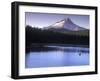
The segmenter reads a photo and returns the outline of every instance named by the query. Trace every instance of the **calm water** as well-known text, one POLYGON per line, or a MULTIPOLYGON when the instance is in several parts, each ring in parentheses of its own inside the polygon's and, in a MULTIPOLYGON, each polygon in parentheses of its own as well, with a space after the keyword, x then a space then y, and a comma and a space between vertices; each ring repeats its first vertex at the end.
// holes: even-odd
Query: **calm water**
POLYGON ((69 66, 78 66, 85 65, 89 65, 89 48, 79 47, 73 47, 57 46, 45 46, 41 48, 39 47, 34 47, 32 51, 31 51, 26 54, 25 65, 26 68, 32 68, 47 67, 54 67, 69 66))

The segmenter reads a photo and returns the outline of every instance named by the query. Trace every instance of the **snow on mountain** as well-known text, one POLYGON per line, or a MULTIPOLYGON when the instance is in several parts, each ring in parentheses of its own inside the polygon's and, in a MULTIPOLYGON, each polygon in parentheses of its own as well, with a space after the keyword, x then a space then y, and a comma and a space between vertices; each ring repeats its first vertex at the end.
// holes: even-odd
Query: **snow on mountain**
POLYGON ((53 30, 58 31, 75 31, 86 30, 88 30, 79 26, 73 22, 72 21, 70 18, 66 18, 68 19, 64 19, 53 24, 49 26, 44 28, 45 29, 53 30))

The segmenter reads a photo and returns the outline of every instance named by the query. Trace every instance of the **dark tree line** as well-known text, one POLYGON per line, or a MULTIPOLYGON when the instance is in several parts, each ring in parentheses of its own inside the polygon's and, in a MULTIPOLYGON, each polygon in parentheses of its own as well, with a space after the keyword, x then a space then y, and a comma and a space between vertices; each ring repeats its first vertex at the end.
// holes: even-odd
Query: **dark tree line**
POLYGON ((84 45, 89 45, 89 36, 72 35, 58 32, 54 32, 49 30, 45 30, 34 27, 34 28, 30 26, 26 26, 26 46, 28 46, 33 43, 52 43, 67 44, 77 44, 81 45, 79 44, 84 45))

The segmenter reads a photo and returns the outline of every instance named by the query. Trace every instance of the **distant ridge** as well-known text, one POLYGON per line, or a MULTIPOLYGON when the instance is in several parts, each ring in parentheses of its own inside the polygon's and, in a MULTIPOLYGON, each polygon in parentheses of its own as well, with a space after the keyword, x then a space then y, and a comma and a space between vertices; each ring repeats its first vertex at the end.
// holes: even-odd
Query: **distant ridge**
POLYGON ((58 32, 62 31, 60 32, 69 31, 75 31, 88 30, 88 29, 81 27, 76 24, 69 18, 65 19, 64 19, 53 24, 47 27, 45 27, 43 28, 47 30, 60 31, 58 32))

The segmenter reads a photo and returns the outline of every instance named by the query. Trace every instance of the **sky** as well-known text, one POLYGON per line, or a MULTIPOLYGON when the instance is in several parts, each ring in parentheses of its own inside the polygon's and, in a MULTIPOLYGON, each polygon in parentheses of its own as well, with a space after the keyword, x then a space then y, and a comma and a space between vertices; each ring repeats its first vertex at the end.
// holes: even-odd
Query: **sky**
POLYGON ((82 15, 76 14, 78 15, 72 14, 60 14, 56 13, 58 14, 54 13, 38 13, 34 12, 36 13, 32 12, 25 12, 25 25, 29 25, 33 27, 36 27, 41 28, 49 26, 53 24, 58 21, 69 18, 73 21, 71 22, 73 22, 81 27, 89 29, 90 25, 89 24, 89 15, 82 15))

